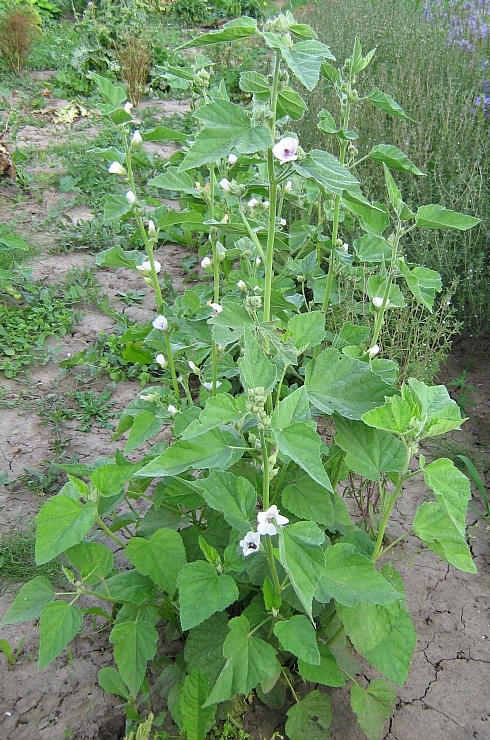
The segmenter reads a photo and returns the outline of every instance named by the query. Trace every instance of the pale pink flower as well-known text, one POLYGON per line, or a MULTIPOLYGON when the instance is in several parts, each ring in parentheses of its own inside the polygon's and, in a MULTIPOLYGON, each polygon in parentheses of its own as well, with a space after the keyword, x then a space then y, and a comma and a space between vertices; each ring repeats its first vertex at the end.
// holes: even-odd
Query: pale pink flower
POLYGON ((297 155, 298 141, 292 137, 285 137, 275 144, 272 150, 274 156, 278 159, 281 164, 292 161, 297 160, 297 155))

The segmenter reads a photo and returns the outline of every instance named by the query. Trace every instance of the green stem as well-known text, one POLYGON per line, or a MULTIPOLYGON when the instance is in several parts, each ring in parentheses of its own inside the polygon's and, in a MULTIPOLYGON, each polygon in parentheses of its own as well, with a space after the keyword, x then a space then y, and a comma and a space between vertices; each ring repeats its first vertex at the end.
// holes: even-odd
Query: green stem
POLYGON ((372 346, 376 345, 383 323, 385 313, 391 289, 396 260, 397 256, 398 246, 402 232, 401 225, 398 224, 393 242, 391 262, 386 280, 386 285, 383 297, 383 301, 376 318, 373 334, 372 346))
POLYGON ((406 480, 413 475, 408 473, 408 468, 411 457, 411 448, 407 446, 406 448, 407 458, 406 463, 397 483, 393 493, 386 503, 383 509, 383 516, 379 528, 375 548, 371 559, 373 563, 382 555, 382 547, 387 525, 393 508, 406 480))
MULTIPOLYGON (((213 302, 219 305, 220 299, 220 289, 219 262, 218 258, 216 230, 212 227, 210 231, 211 246, 212 250, 213 270, 213 302)), ((212 338, 211 348, 212 370, 212 386, 211 395, 216 397, 217 379, 217 371, 218 355, 216 342, 212 338)), ((214 163, 210 165, 210 190, 209 213, 209 217, 211 221, 215 219, 214 199, 215 185, 216 179, 214 163)))
POLYGON ((258 253, 262 260, 265 261, 265 255, 263 251, 262 246, 256 234, 252 229, 243 209, 243 205, 241 200, 239 200, 239 211, 243 222, 247 230, 249 236, 257 250, 258 253))
POLYGON ((263 482, 262 493, 262 500, 263 510, 268 510, 270 503, 270 488, 269 465, 269 452, 267 442, 263 430, 259 430, 259 434, 261 443, 262 455, 263 482))
POLYGON ((292 684, 287 673, 284 668, 284 667, 281 666, 281 670, 285 679, 288 684, 296 703, 300 703, 300 700, 294 689, 292 684))
POLYGON ((181 399, 180 398, 180 393, 178 381, 176 373, 175 364, 170 341, 170 333, 167 331, 165 331, 165 342, 169 368, 171 373, 174 392, 177 400, 181 399))
POLYGON ((100 516, 96 516, 96 520, 99 525, 107 535, 115 541, 120 547, 125 548, 125 543, 121 540, 109 529, 100 516))

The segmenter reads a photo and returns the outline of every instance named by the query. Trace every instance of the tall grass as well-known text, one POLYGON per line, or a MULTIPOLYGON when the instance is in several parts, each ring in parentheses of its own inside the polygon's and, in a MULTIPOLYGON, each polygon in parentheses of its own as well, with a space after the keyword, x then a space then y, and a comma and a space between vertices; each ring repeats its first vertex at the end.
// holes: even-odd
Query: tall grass
MULTIPOLYGON (((489 122, 480 111, 475 112, 474 98, 482 92, 484 73, 482 69, 483 50, 466 53, 447 43, 447 31, 426 20, 420 3, 408 0, 325 0, 308 8, 308 20, 340 61, 350 54, 356 36, 360 39, 364 51, 377 48, 373 62, 359 82, 359 95, 367 94, 376 86, 393 97, 416 122, 412 123, 388 117, 367 103, 356 108, 351 127, 361 134, 358 146, 360 156, 377 143, 395 144, 427 175, 423 179, 394 173, 405 200, 412 206, 433 203, 481 217, 482 224, 468 233, 427 231, 416 231, 411 241, 406 243, 407 257, 441 272, 446 287, 457 281, 454 303, 467 331, 482 332, 490 327, 489 210, 490 200, 489 122)), ((303 120, 299 138, 305 148, 318 145, 321 134, 316 127, 316 113, 324 107, 334 112, 334 96, 328 91, 313 93, 309 101, 311 114, 303 120)), ((384 190, 382 169, 370 162, 364 162, 361 182, 367 182, 366 194, 379 200, 384 190)))

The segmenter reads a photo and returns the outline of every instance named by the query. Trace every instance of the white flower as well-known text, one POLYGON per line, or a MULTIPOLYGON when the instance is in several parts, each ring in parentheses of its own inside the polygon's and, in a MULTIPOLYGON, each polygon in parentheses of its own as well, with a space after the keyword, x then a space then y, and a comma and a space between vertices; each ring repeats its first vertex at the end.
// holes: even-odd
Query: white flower
POLYGON ((224 191, 229 192, 231 188, 231 184, 229 180, 225 178, 223 178, 219 183, 220 186, 224 191))
POLYGON ((376 308, 380 308, 382 306, 383 302, 383 298, 379 296, 375 296, 372 300, 373 304, 376 308))
MULTIPOLYGON (((206 390, 211 391, 212 391, 212 383, 210 382, 203 382, 202 385, 206 390)), ((216 388, 218 388, 223 384, 219 381, 217 381, 216 384, 216 388)))
POLYGON ((168 411, 172 416, 176 414, 178 410, 175 406, 171 405, 168 406, 168 411))
POLYGON ((156 236, 156 229, 154 221, 150 219, 148 222, 148 234, 151 238, 156 236))
POLYGON ((255 260, 255 265, 258 266, 261 264, 261 258, 259 257, 258 256, 255 260))
POLYGON ((158 354, 155 359, 156 362, 164 369, 166 368, 168 363, 167 362, 163 354, 158 354))
POLYGON ((268 510, 257 514, 257 522, 258 520, 257 532, 261 535, 265 535, 267 534, 271 536, 277 534, 276 525, 282 527, 289 522, 289 519, 279 514, 277 506, 273 504, 268 510))
POLYGON ((167 331, 168 327, 168 320, 162 315, 158 315, 154 320, 152 323, 153 327, 162 331, 167 331))
POLYGON ((200 374, 199 368, 197 366, 193 361, 188 361, 188 365, 192 372, 196 374, 200 374))
POLYGON ((272 149, 273 155, 279 160, 280 164, 295 160, 298 158, 296 154, 298 146, 298 141, 292 137, 285 137, 278 142, 272 149))
POLYGON ((269 208, 270 202, 267 200, 263 202, 263 206, 265 209, 269 208))
POLYGON ((228 161, 230 165, 234 165, 237 161, 238 157, 235 154, 231 153, 230 153, 228 157, 228 161))
MULTIPOLYGON (((145 261, 141 264, 136 266, 136 270, 137 269, 142 272, 150 273, 151 271, 151 265, 150 261, 145 261)), ((154 264, 155 272, 158 273, 161 271, 161 264, 156 260, 154 260, 154 264)))
POLYGON ((255 208, 259 203, 259 201, 254 197, 252 197, 248 202, 248 206, 251 210, 255 208))
POLYGON ((252 531, 249 531, 245 536, 239 543, 239 545, 243 551, 243 555, 246 556, 258 551, 260 547, 260 534, 252 531))
POLYGON ((126 170, 125 169, 119 162, 115 161, 110 166, 108 171, 111 174, 121 175, 122 176, 126 174, 126 170))
POLYGON ((293 184, 291 180, 288 180, 284 188, 285 193, 289 193, 291 192, 293 188, 293 184))
POLYGON ((380 348, 378 344, 376 344, 371 347, 371 348, 368 349, 368 353, 371 359, 372 358, 374 357, 379 353, 380 349, 380 348))
POLYGON ((201 267, 204 269, 211 267, 212 263, 211 257, 205 256, 201 262, 201 267))
POLYGON ((133 135, 131 142, 131 146, 134 147, 140 146, 142 144, 143 140, 139 130, 136 130, 133 135))
POLYGON ((223 308, 220 304, 214 303, 209 303, 210 307, 215 311, 215 315, 216 315, 222 312, 223 308))
POLYGON ((286 219, 282 218, 280 220, 280 226, 285 227, 287 223, 286 219))
POLYGON ((123 107, 125 111, 127 114, 131 114, 131 111, 133 107, 133 104, 129 101, 125 103, 125 104, 123 107))
POLYGON ((241 290, 246 292, 247 288, 246 284, 243 280, 239 280, 237 283, 237 287, 241 290))
POLYGON ((133 205, 136 201, 136 197, 133 191, 132 192, 131 190, 126 193, 126 198, 129 204, 129 205, 133 205))
POLYGON ((341 245, 341 249, 345 252, 347 253, 349 249, 349 247, 348 243, 344 243, 341 245))

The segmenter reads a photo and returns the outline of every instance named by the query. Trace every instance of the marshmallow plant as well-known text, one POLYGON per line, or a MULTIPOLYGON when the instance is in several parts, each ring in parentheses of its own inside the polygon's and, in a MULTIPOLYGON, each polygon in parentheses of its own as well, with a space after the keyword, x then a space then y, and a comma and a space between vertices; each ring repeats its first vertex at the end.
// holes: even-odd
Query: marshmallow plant
POLYGON ((207 70, 171 70, 202 91, 193 108, 199 131, 148 186, 181 194, 180 214, 158 206, 148 222, 144 197, 133 177, 132 151, 148 140, 180 140, 178 135, 162 127, 137 134, 122 89, 94 75, 106 103, 100 110, 117 125, 123 150, 111 149, 109 171, 121 193, 109 196, 105 218, 135 218, 146 253, 111 248, 99 257, 99 264, 137 269, 155 295, 155 311, 145 326, 123 338, 156 359, 162 383, 146 389, 123 412, 115 438, 128 434, 124 449, 88 465, 64 466, 70 478, 58 495, 47 500, 37 517, 36 560, 40 565, 64 553, 69 589, 59 594, 47 579, 39 576, 22 587, 3 623, 40 619, 39 667, 47 666, 81 629, 86 614, 109 625, 116 666, 101 669, 100 686, 127 701, 129 726, 143 719, 148 697, 147 667, 155 657, 161 632, 181 640, 183 652, 164 666, 153 664, 168 692, 168 709, 188 739, 202 740, 215 720, 218 704, 228 708, 236 695, 256 696, 272 707, 288 706, 285 731, 290 740, 328 737, 331 714, 329 692, 312 686, 351 686, 351 706, 367 736, 379 739, 396 703, 395 688, 407 679, 415 638, 400 576, 386 555, 410 532, 438 557, 468 573, 476 571, 465 538, 465 512, 470 493, 469 480, 446 458, 429 463, 418 452, 420 441, 460 427, 460 410, 443 386, 431 387, 415 379, 398 385, 396 364, 382 356, 385 312, 403 304, 408 294, 430 310, 441 284, 438 274, 403 260, 402 238, 416 229, 471 228, 478 220, 431 204, 413 210, 404 202, 393 173, 423 175, 398 148, 383 143, 360 155, 350 123, 351 108, 363 101, 398 119, 409 119, 399 105, 379 90, 360 94, 356 82, 375 52, 363 55, 359 42, 340 68, 310 27, 285 14, 259 28, 252 18, 237 19, 185 45, 201 48, 251 37, 268 47, 273 61, 269 78, 257 71, 241 73, 240 86, 251 99, 245 108, 231 103, 222 84, 213 88, 207 70), (153 249, 176 223, 199 234, 203 274, 213 279, 172 299, 163 293, 153 249), (319 123, 330 148, 305 152, 292 128, 308 109, 297 88, 313 89, 320 79, 338 97, 340 119, 322 110, 319 123), (371 325, 347 323, 332 332, 331 316, 343 298, 338 276, 345 271, 362 276, 359 304, 371 318, 371 325), (357 477, 375 489, 378 503, 369 527, 357 526, 342 497, 343 481, 357 477), (419 505, 414 520, 387 533, 391 513, 408 480, 421 476, 433 498, 419 505), (384 168, 387 192, 371 203, 363 194, 360 181, 364 159, 384 168), (355 652, 371 665, 369 682, 355 678, 360 667, 355 652), (318 419, 328 419, 330 437, 320 436, 318 419), (154 444, 135 461, 134 452, 150 439, 154 444), (163 425, 172 425, 172 435, 160 433, 163 425))

